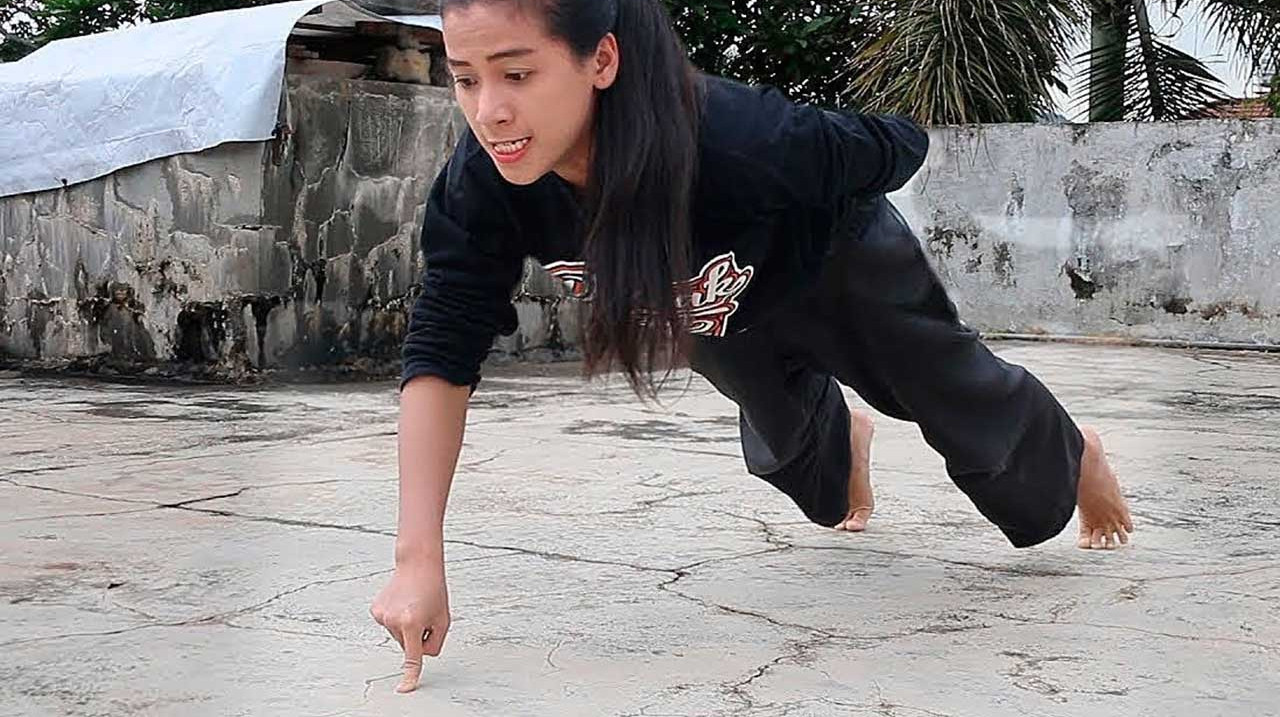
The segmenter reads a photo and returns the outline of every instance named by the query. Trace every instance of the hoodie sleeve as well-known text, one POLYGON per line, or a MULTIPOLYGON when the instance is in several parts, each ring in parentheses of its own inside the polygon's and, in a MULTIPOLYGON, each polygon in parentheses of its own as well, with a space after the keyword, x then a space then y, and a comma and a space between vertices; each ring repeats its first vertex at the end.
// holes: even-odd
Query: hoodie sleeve
POLYGON ((784 122, 785 169, 788 184, 793 187, 800 200, 807 204, 828 205, 850 196, 865 197, 885 194, 901 189, 924 164, 929 145, 929 135, 909 118, 828 110, 810 106, 789 103, 784 122))
POLYGON ((497 335, 511 334, 518 326, 511 295, 522 273, 523 258, 514 221, 500 190, 492 178, 478 177, 473 164, 474 150, 465 139, 434 182, 427 203, 421 242, 426 267, 422 280, 422 289, 412 308, 402 352, 401 387, 417 376, 433 375, 459 386, 476 386, 480 379, 480 367, 497 335))

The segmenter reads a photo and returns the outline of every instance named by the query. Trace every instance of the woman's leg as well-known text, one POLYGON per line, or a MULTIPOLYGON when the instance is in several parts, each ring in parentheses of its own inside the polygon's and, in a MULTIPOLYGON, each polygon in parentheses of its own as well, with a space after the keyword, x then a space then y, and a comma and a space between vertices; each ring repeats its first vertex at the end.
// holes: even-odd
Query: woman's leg
POLYGON ((1081 432, 1050 392, 1029 371, 995 357, 979 340, 977 334, 960 323, 954 307, 911 231, 885 199, 867 207, 868 231, 836 248, 805 313, 815 320, 790 324, 789 342, 806 348, 810 362, 851 386, 874 404, 888 405, 890 414, 918 423, 927 442, 946 459, 948 474, 985 516, 998 526, 1016 547, 1032 546, 1061 532, 1079 502, 1083 524, 1093 538, 1094 529, 1122 538, 1131 525, 1116 483, 1094 434, 1081 432))
POLYGON ((830 527, 843 525, 850 516, 851 432, 850 415, 836 380, 790 357, 766 326, 759 330, 723 338, 694 337, 690 366, 738 405, 743 454, 749 473, 759 476, 791 498, 811 522, 830 527))

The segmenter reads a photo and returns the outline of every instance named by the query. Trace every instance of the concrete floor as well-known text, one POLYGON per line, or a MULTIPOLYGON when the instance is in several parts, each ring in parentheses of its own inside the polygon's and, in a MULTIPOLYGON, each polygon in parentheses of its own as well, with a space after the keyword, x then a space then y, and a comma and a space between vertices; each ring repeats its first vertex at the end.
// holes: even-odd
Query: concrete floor
POLYGON ((1280 356, 999 343, 996 351, 1037 371, 1078 418, 1102 429, 1139 523, 1135 546, 1111 553, 1077 551, 1069 532, 1035 550, 1013 551, 951 485, 913 426, 881 418, 873 457, 880 509, 868 535, 839 535, 807 524, 782 496, 742 471, 732 406, 698 381, 667 410, 644 411, 619 385, 585 387, 564 367, 527 367, 491 376, 477 396, 448 524, 450 584, 455 623, 443 658, 428 663, 419 693, 395 695, 399 650, 368 617, 368 603, 388 575, 395 522, 395 384, 274 387, 256 390, 118 385, 13 377, 0 382, 0 715, 290 715, 853 715, 1280 715, 1280 356))

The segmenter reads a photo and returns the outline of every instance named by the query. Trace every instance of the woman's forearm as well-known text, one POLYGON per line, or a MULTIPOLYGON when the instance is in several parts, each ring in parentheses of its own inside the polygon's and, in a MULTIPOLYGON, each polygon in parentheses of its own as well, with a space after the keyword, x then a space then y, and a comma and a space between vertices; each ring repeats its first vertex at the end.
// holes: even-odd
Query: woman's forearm
POLYGON ((422 376, 407 383, 401 393, 398 444, 399 472, 399 508, 395 559, 397 563, 430 561, 443 562, 443 524, 449 491, 461 448, 470 393, 469 387, 460 387, 433 376, 422 376))

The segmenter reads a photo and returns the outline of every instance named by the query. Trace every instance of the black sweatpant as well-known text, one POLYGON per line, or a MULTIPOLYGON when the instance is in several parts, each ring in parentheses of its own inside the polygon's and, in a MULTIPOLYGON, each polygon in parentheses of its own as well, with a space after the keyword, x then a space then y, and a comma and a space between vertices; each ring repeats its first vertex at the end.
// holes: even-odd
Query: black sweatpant
POLYGON ((723 338, 695 337, 690 365, 739 406, 742 444, 747 469, 788 495, 812 522, 831 527, 845 518, 850 465, 849 414, 837 381, 849 386, 880 413, 917 423, 927 443, 944 457, 950 478, 1015 547, 1028 547, 1059 534, 1074 513, 1083 437, 1055 397, 1029 371, 995 357, 963 323, 906 222, 883 197, 863 209, 865 231, 834 242, 815 288, 749 331, 723 338))

